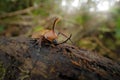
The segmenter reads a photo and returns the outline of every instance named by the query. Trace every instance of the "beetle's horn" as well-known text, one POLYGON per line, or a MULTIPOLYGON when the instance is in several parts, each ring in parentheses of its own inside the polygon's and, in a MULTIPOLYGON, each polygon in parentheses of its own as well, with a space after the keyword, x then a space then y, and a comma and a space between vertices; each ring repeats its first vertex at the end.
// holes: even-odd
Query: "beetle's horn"
POLYGON ((72 34, 70 34, 70 36, 64 41, 60 43, 58 43, 58 45, 61 44, 65 43, 69 40, 73 43, 70 38, 71 38, 72 34))
POLYGON ((52 29, 54 33, 56 25, 59 20, 60 22, 60 18, 58 17, 56 17, 55 21, 54 21, 52 29))

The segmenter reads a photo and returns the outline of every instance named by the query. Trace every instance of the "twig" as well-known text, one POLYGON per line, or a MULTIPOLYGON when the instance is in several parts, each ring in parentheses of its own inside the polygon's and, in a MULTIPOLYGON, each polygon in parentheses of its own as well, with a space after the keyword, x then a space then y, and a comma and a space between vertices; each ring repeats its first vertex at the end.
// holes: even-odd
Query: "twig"
POLYGON ((1 24, 5 25, 3 24, 15 25, 21 25, 28 26, 32 26, 34 24, 32 22, 20 21, 14 21, 8 22, 0 21, 0 25, 1 24))
MULTIPOLYGON (((13 12, 4 14, 0 16, 0 20, 2 18, 15 16, 18 15, 27 13, 37 8, 38 7, 33 6, 22 10, 20 10, 13 12)), ((39 4, 39 6, 40 6, 40 5, 39 4)))
POLYGON ((97 37, 93 37, 93 38, 99 46, 105 50, 107 52, 113 55, 115 55, 115 53, 113 52, 104 45, 97 37))

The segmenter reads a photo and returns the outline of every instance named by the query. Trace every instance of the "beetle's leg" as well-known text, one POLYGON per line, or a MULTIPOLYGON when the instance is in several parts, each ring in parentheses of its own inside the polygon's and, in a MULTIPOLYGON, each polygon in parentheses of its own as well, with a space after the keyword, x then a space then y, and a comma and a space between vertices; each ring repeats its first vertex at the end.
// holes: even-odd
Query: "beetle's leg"
MULTIPOLYGON (((62 42, 63 43, 67 42, 69 39, 72 44, 73 44, 73 41, 71 39, 72 34, 71 33, 69 37, 64 34, 65 33, 59 32, 58 35, 59 37, 60 34, 67 38, 66 40, 62 42)), ((60 43, 60 44, 61 44, 62 43, 60 43)))
POLYGON ((32 43, 35 48, 37 44, 38 46, 38 42, 39 38, 35 38, 31 40, 30 39, 30 43, 32 43))
POLYGON ((41 44, 43 39, 43 36, 42 36, 37 40, 36 44, 37 43, 40 48, 41 48, 41 44))
POLYGON ((32 40, 31 41, 34 47, 36 47, 37 44, 40 48, 41 47, 41 43, 43 38, 43 36, 38 37, 40 38, 36 38, 32 40))

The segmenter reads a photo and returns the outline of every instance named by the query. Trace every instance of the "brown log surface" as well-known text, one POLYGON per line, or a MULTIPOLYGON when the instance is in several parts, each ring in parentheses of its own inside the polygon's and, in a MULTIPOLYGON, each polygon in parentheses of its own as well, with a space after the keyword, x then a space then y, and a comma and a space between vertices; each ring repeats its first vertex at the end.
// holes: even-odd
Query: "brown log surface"
POLYGON ((44 43, 42 43, 42 47, 41 48, 37 45, 34 46, 32 42, 31 43, 31 38, 19 37, 15 38, 1 38, 0 41, 0 79, 7 80, 120 80, 120 64, 119 64, 115 62, 96 53, 81 49, 71 45, 66 44, 56 45, 56 46, 52 44, 48 45, 47 45, 44 43))

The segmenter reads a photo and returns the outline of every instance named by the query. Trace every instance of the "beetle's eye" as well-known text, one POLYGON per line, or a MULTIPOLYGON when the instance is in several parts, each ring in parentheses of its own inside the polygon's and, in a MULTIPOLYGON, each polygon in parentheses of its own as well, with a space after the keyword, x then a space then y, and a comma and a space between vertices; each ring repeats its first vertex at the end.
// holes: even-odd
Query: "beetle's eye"
POLYGON ((53 42, 53 44, 57 44, 57 41, 55 39, 51 42, 53 42))

